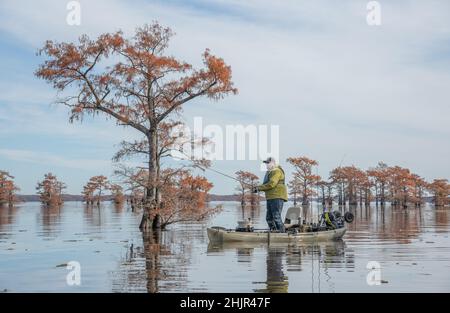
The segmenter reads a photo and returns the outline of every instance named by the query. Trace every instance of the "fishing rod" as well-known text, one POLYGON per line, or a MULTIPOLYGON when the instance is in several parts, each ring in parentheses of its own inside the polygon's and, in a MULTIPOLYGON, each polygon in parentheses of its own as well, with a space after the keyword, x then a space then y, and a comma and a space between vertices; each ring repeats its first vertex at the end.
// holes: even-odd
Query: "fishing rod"
POLYGON ((207 170, 214 172, 218 174, 236 181, 242 184, 242 185, 246 185, 253 188, 254 186, 243 181, 242 181, 235 177, 230 175, 214 169, 210 167, 202 166, 194 162, 194 160, 190 159, 186 154, 181 151, 176 150, 178 151, 177 152, 182 154, 186 156, 186 158, 178 158, 175 156, 171 154, 172 158, 182 160, 188 161, 192 163, 194 168, 198 168, 204 172, 207 170))
POLYGON ((244 185, 251 186, 249 187, 254 187, 254 186, 238 179, 237 178, 227 174, 211 168, 209 167, 203 167, 197 164, 192 165, 202 170, 203 171, 208 170, 214 172, 223 176, 234 180, 244 185))

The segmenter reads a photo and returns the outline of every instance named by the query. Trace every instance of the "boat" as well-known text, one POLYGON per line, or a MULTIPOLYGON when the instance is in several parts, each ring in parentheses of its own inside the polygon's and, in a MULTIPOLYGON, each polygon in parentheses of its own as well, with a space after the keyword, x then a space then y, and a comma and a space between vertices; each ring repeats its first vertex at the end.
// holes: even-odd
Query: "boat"
POLYGON ((347 212, 343 215, 338 211, 323 213, 318 224, 309 224, 302 218, 303 212, 301 207, 294 206, 287 210, 284 226, 287 232, 274 232, 267 230, 255 230, 250 219, 247 221, 238 221, 238 225, 236 229, 228 229, 216 226, 207 228, 207 234, 210 242, 220 243, 227 242, 269 243, 305 243, 340 240, 345 235, 346 231, 345 222, 349 223, 353 222, 354 217, 351 212, 347 212), (325 217, 326 215, 332 224, 332 229, 326 222, 325 217))
POLYGON ((249 232, 241 231, 214 226, 214 227, 207 228, 207 233, 208 237, 211 242, 247 242, 278 243, 293 243, 312 242, 336 240, 342 239, 346 232, 346 227, 330 230, 326 230, 306 232, 289 232, 281 233, 266 231, 253 231, 249 232))

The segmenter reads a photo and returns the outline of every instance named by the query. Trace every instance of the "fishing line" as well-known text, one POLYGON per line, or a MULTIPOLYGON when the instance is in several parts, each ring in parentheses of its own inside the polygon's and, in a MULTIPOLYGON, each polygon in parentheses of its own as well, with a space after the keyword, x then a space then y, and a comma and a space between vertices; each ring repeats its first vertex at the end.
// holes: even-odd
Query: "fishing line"
POLYGON ((252 186, 252 185, 239 180, 237 178, 227 174, 211 168, 207 167, 202 167, 196 164, 195 163, 194 167, 197 167, 204 171, 207 170, 211 171, 226 177, 234 180, 238 182, 248 186, 252 186))
POLYGON ((177 153, 180 153, 186 156, 186 158, 179 158, 171 154, 172 158, 185 161, 188 161, 192 163, 194 168, 198 168, 204 172, 207 170, 214 172, 218 174, 236 181, 244 185, 246 185, 250 187, 254 187, 253 185, 249 184, 238 179, 237 178, 230 175, 214 169, 210 167, 201 166, 201 165, 195 163, 193 159, 192 161, 184 152, 180 151, 177 150, 177 153))

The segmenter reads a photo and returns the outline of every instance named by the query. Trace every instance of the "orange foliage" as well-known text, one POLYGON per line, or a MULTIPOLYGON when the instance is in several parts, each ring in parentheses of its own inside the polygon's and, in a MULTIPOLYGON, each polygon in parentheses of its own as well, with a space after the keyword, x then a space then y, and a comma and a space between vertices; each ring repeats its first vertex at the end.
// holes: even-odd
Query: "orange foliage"
POLYGON ((318 162, 314 160, 310 159, 306 157, 298 157, 294 158, 288 158, 287 162, 294 166, 294 178, 290 181, 289 186, 291 190, 291 194, 294 194, 294 199, 298 195, 302 200, 302 205, 308 204, 311 197, 317 194, 314 188, 321 179, 322 178, 318 175, 313 174, 313 167, 318 166, 318 162))
POLYGON ((173 33, 169 28, 164 28, 156 22, 136 29, 136 35, 131 39, 125 39, 121 31, 104 34, 92 41, 86 34, 79 38, 78 44, 47 41, 38 54, 47 56, 47 60, 39 67, 35 74, 48 82, 61 91, 72 86, 77 88, 79 93, 76 97, 64 98, 61 102, 72 108, 71 120, 81 119, 84 113, 92 114, 102 112, 122 123, 135 128, 147 135, 151 127, 162 121, 171 113, 181 109, 181 105, 199 96, 206 95, 211 98, 218 99, 230 93, 236 94, 237 90, 231 80, 231 69, 222 59, 212 55, 207 48, 203 55, 204 69, 196 70, 189 64, 163 54, 173 33), (110 66, 100 66, 101 61, 108 58, 117 58, 116 63, 110 66))
POLYGON ((123 193, 123 189, 120 185, 114 184, 113 183, 110 187, 111 192, 113 197, 114 202, 117 204, 123 203, 125 199, 125 197, 123 193))
POLYGON ((57 177, 51 173, 49 173, 44 175, 44 180, 38 183, 36 187, 37 193, 40 197, 41 201, 44 205, 51 206, 57 206, 63 204, 62 194, 62 190, 66 189, 66 185, 62 182, 58 181, 57 177))
POLYGON ((375 189, 375 198, 377 202, 377 204, 379 200, 381 204, 384 204, 386 200, 386 189, 389 177, 389 172, 388 167, 385 163, 381 162, 380 161, 376 167, 368 170, 367 173, 370 179, 372 179, 375 189))
POLYGON ((165 169, 161 176, 166 178, 163 185, 161 183, 161 190, 165 195, 164 200, 158 209, 161 219, 161 227, 164 228, 170 224, 183 221, 200 221, 216 213, 221 207, 210 207, 207 203, 207 195, 209 191, 213 186, 206 178, 199 176, 193 176, 188 170, 183 170, 165 169))
POLYGON ((93 204, 94 200, 99 205, 102 199, 101 197, 103 191, 106 190, 110 189, 110 185, 106 176, 100 175, 99 176, 95 176, 91 177, 87 184, 83 187, 83 191, 82 193, 87 204, 88 203, 93 204))
POLYGON ((349 203, 353 205, 358 203, 358 191, 360 195, 360 202, 362 202, 362 195, 366 192, 365 199, 366 195, 368 198, 367 190, 363 190, 369 186, 370 186, 366 173, 360 169, 352 165, 353 166, 340 167, 336 168, 331 172, 330 177, 335 183, 339 184, 340 191, 344 193, 342 201, 344 202, 348 199, 349 203))
POLYGON ((136 29, 134 37, 126 39, 121 31, 101 35, 94 40, 85 35, 81 36, 77 43, 71 43, 47 41, 39 53, 47 58, 34 73, 38 77, 44 79, 63 94, 67 90, 68 96, 57 101, 71 108, 70 121, 81 120, 85 114, 94 115, 101 113, 116 120, 117 124, 133 128, 142 134, 142 140, 131 143, 127 142, 122 143, 122 148, 115 156, 116 161, 126 156, 141 155, 146 158, 147 181, 141 186, 145 192, 146 213, 141 224, 148 228, 146 217, 155 215, 149 213, 150 203, 170 200, 159 190, 161 158, 167 156, 168 148, 175 140, 168 135, 174 127, 181 124, 179 114, 184 104, 196 98, 204 96, 217 100, 229 94, 236 94, 237 90, 233 85, 231 68, 220 58, 213 55, 207 48, 202 56, 204 67, 196 70, 192 65, 165 54, 170 40, 173 34, 170 28, 165 28, 156 22, 136 29), (113 60, 113 64, 106 63, 107 59, 113 60))
POLYGON ((401 206, 406 207, 408 203, 414 201, 413 196, 413 192, 415 185, 412 174, 409 169, 404 168, 397 166, 388 168, 389 175, 388 180, 389 195, 390 199, 392 205, 397 206, 401 206))
POLYGON ((12 205, 17 201, 16 197, 16 193, 19 189, 14 183, 13 179, 15 178, 8 173, 8 172, 0 170, 0 206, 4 204, 12 205))
POLYGON ((432 193, 434 197, 434 202, 436 206, 448 206, 450 203, 449 194, 450 196, 450 184, 449 184, 447 179, 435 179, 433 182, 428 185, 428 188, 432 193))
POLYGON ((391 167, 380 161, 377 166, 366 171, 359 169, 354 166, 340 167, 333 169, 330 174, 330 178, 337 188, 338 192, 339 204, 344 204, 348 201, 352 205, 363 202, 369 204, 372 199, 372 190, 375 189, 375 200, 383 205, 386 201, 390 201, 392 205, 406 207, 409 203, 419 207, 422 204, 427 184, 425 180, 418 175, 413 173, 408 169, 397 166, 391 167))
POLYGON ((253 187, 256 187, 258 184, 259 177, 251 172, 245 171, 240 170, 235 173, 237 178, 240 182, 236 189, 236 190, 240 192, 241 205, 245 205, 248 199, 252 205, 259 203, 259 195, 252 192, 253 187))

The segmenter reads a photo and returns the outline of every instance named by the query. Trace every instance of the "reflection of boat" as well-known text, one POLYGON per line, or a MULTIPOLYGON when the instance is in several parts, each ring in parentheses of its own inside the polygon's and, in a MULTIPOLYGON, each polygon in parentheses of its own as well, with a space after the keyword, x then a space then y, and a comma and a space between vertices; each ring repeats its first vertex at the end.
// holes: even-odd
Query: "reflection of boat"
POLYGON ((345 248, 345 242, 341 239, 333 241, 320 241, 316 243, 312 242, 288 242, 290 243, 282 242, 270 242, 270 245, 266 242, 247 242, 239 241, 217 242, 210 241, 208 244, 207 251, 208 253, 213 252, 219 252, 227 250, 252 250, 256 248, 284 249, 301 249, 313 247, 320 247, 320 249, 324 249, 325 254, 335 255, 343 255, 345 248))
POLYGON ((293 233, 289 232, 283 233, 277 233, 266 231, 257 231, 249 232, 237 231, 220 227, 212 227, 207 229, 208 238, 212 242, 275 242, 283 243, 288 242, 311 242, 322 241, 337 240, 342 238, 346 232, 346 228, 344 227, 332 230, 328 230, 309 232, 303 232, 293 233))
POLYGON ((315 285, 320 290, 320 276, 324 274, 325 282, 331 291, 335 291, 333 281, 329 271, 330 268, 354 268, 351 254, 347 258, 345 255, 345 242, 342 240, 335 241, 303 242, 265 242, 209 242, 207 249, 207 254, 212 255, 220 255, 225 258, 236 257, 238 262, 252 263, 261 266, 261 262, 265 262, 266 276, 263 280, 259 275, 257 280, 252 282, 255 287, 252 291, 268 293, 277 292, 288 292, 290 287, 287 272, 301 272, 311 267, 312 277, 311 285, 313 293, 315 285))

